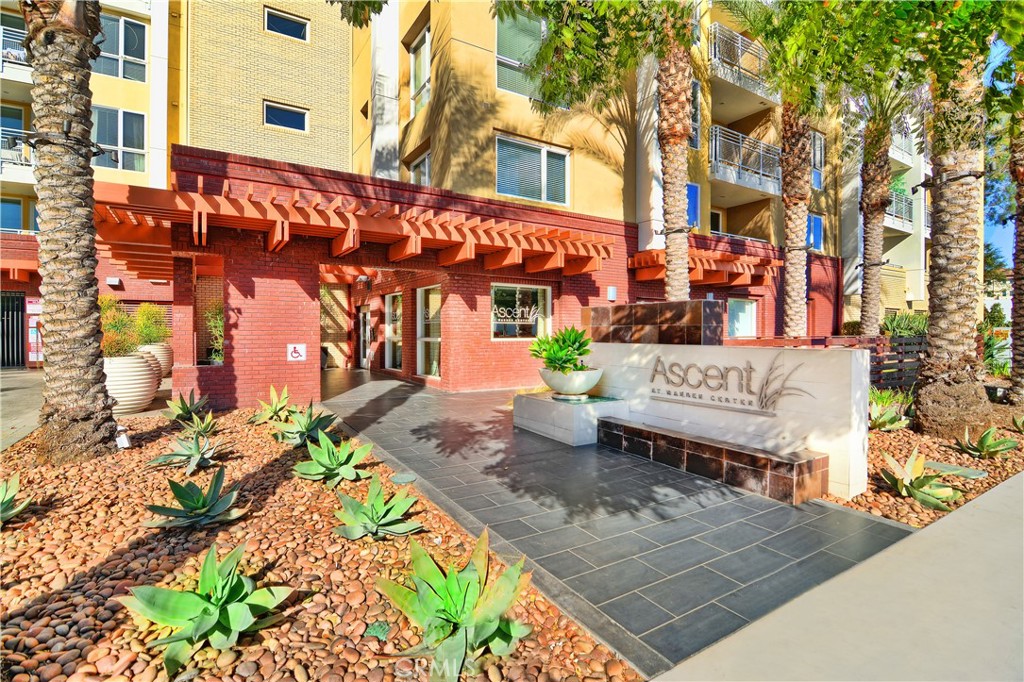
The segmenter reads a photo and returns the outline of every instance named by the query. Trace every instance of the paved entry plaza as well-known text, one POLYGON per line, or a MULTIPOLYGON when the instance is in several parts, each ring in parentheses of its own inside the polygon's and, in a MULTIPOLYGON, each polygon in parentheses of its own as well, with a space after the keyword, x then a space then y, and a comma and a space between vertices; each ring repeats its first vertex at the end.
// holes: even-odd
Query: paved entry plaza
POLYGON ((351 431, 376 444, 375 454, 397 468, 418 474, 417 487, 471 532, 490 527, 494 551, 511 560, 525 553, 537 586, 568 613, 625 657, 643 674, 652 677, 910 534, 910 528, 820 501, 793 507, 597 445, 574 448, 512 427, 511 391, 450 394, 357 371, 330 370, 323 375, 323 404, 339 416, 351 431))

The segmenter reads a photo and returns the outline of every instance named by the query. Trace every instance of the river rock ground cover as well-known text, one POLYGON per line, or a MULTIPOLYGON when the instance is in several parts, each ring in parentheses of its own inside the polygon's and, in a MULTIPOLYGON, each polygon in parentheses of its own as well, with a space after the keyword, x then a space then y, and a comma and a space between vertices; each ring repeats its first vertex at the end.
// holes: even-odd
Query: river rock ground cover
MULTIPOLYGON (((872 431, 869 435, 869 476, 867 492, 848 500, 831 496, 825 497, 832 502, 917 527, 929 525, 949 513, 924 507, 910 497, 901 497, 883 479, 880 471, 889 468, 882 453, 887 453, 904 465, 915 447, 927 460, 988 472, 985 478, 972 479, 950 476, 943 480, 963 490, 963 498, 948 504, 954 511, 967 502, 1024 470, 1024 436, 1006 428, 998 428, 998 437, 1016 440, 1021 445, 1006 458, 976 459, 953 448, 954 441, 929 437, 905 428, 890 432, 872 431)), ((1013 417, 1020 412, 1007 405, 992 405, 994 423, 1009 426, 1013 417)), ((983 428, 971 428, 970 435, 975 439, 982 434, 983 428)))
MULTIPOLYGON (((20 472, 21 494, 35 499, 27 510, 4 526, 2 534, 0 617, 0 679, 16 682, 165 681, 158 650, 148 650, 145 643, 168 633, 134 617, 113 598, 142 583, 194 590, 202 557, 213 541, 224 551, 245 541, 248 549, 240 569, 263 585, 289 585, 298 591, 284 606, 285 621, 242 639, 237 647, 221 652, 208 648, 200 651, 184 673, 188 679, 261 682, 321 680, 328 682, 426 680, 426 663, 386 657, 419 642, 418 633, 373 585, 379 575, 404 582, 409 573, 409 538, 349 541, 332 533, 339 500, 320 483, 294 478, 291 469, 308 454, 273 440, 271 426, 246 424, 250 412, 238 411, 219 416, 219 439, 232 450, 226 460, 227 484, 241 483, 238 506, 250 505, 248 514, 229 525, 199 530, 162 530, 142 527, 153 516, 144 506, 172 502, 166 479, 185 480, 183 469, 147 469, 144 463, 170 449, 180 429, 161 418, 125 418, 133 443, 132 449, 62 468, 35 464, 35 434, 3 453, 3 477, 20 472)), ((605 680, 625 682, 641 678, 531 586, 520 597, 510 614, 535 628, 509 659, 485 662, 480 680, 605 680)), ((476 540, 416 491, 418 499, 413 515, 426 529, 416 537, 442 565, 464 565, 476 540)), ((364 500, 368 481, 341 483, 340 491, 364 500)), ((374 461, 366 469, 380 474, 388 493, 394 491, 387 465, 374 461)), ((213 468, 199 471, 190 479, 205 489, 213 468)))

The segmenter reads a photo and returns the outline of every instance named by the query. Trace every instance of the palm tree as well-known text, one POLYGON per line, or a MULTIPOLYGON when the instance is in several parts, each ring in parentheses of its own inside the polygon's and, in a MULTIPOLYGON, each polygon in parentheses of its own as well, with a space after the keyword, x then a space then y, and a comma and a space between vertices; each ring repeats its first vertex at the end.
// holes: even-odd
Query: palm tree
POLYGON ((811 129, 809 115, 820 109, 818 49, 814 40, 795 41, 793 37, 806 35, 808 6, 816 4, 790 0, 781 0, 770 4, 755 0, 725 0, 721 2, 749 33, 756 37, 767 53, 767 81, 780 92, 782 101, 781 144, 781 186, 784 211, 783 326, 784 335, 791 338, 805 336, 807 332, 807 289, 806 276, 807 254, 806 236, 811 190, 811 129))
POLYGON ((94 457, 113 449, 117 427, 112 414, 112 401, 106 391, 100 343, 101 337, 96 266, 91 129, 90 60, 100 53, 94 41, 101 28, 99 2, 82 0, 21 0, 20 7, 26 22, 27 35, 25 46, 33 69, 32 101, 36 160, 35 172, 39 231, 39 270, 42 280, 42 323, 46 347, 39 456, 47 462, 58 463, 94 457))

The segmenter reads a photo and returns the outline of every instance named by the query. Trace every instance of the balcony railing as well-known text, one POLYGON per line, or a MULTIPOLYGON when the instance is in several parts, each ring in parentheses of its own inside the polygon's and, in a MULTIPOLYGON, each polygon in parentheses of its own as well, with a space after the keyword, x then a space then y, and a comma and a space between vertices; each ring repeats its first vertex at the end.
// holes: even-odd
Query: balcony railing
POLYGON ((725 181, 746 186, 776 195, 781 193, 781 168, 780 163, 781 149, 777 147, 718 125, 711 127, 710 146, 710 163, 712 176, 725 181))
POLYGON ((924 232, 926 240, 931 238, 931 231, 932 213, 931 209, 926 209, 924 213, 924 232))
POLYGON ((8 165, 21 166, 34 166, 34 154, 32 148, 23 142, 28 132, 21 130, 3 128, 0 131, 0 167, 8 165))
POLYGON ((906 195, 890 192, 890 203, 886 211, 886 215, 903 222, 912 223, 914 218, 914 203, 912 198, 906 195))
POLYGON ((26 31, 7 27, 2 27, 2 60, 23 64, 28 64, 27 55, 26 51, 22 45, 26 37, 26 31))
POLYGON ((768 54, 762 45, 718 23, 713 23, 709 30, 709 41, 712 64, 716 69, 716 74, 747 89, 774 98, 778 96, 769 91, 765 79, 768 68, 768 54))

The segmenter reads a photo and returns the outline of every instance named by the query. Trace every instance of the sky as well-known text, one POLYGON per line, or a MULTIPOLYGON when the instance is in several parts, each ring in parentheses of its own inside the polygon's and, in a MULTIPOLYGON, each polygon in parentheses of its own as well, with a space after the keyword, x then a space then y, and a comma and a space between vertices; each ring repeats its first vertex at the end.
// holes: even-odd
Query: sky
MULTIPOLYGON (((1012 264, 1013 256, 1014 228, 1012 224, 998 224, 986 219, 984 230, 985 241, 990 243, 997 247, 1008 264, 1012 264)), ((991 84, 993 71, 1009 56, 1010 48, 1000 40, 993 44, 988 57, 984 79, 987 86, 991 84)))

